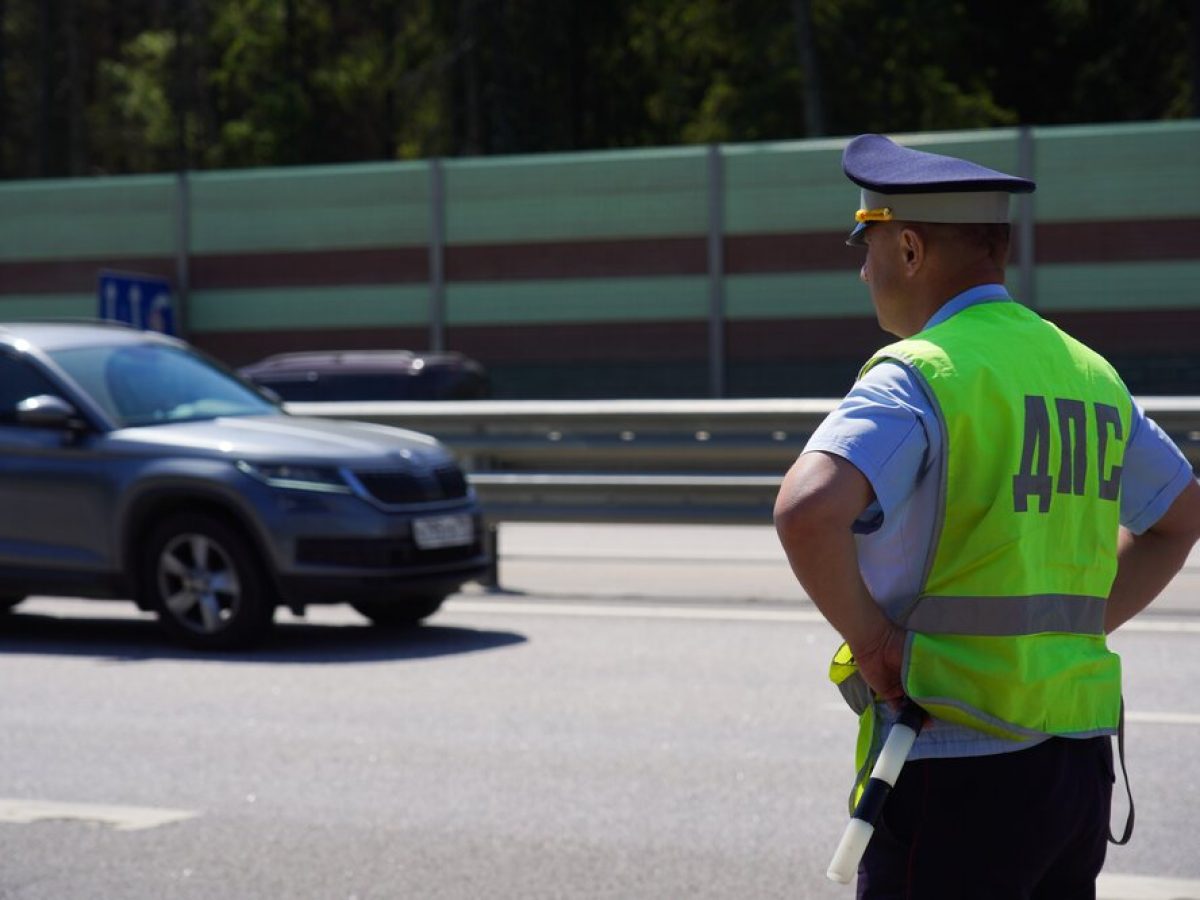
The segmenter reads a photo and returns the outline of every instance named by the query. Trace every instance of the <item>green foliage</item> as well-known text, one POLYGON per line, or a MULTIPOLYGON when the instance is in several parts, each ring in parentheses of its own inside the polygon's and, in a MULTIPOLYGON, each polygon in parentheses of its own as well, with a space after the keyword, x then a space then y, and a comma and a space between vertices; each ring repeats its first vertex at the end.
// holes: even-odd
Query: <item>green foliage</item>
POLYGON ((89 111, 90 131, 94 141, 101 147, 120 148, 122 162, 135 171, 155 171, 171 165, 177 139, 177 122, 167 90, 171 62, 174 57, 175 39, 173 33, 148 29, 123 46, 118 58, 99 60, 97 83, 99 93, 107 102, 94 104, 89 111))
POLYGON ((1189 0, 1037 0, 1021 4, 983 4, 952 0, 630 0, 360 0, 0 0, 0 177, 152 171, 799 138, 812 133, 849 134, 1180 117, 1198 113, 1189 0))

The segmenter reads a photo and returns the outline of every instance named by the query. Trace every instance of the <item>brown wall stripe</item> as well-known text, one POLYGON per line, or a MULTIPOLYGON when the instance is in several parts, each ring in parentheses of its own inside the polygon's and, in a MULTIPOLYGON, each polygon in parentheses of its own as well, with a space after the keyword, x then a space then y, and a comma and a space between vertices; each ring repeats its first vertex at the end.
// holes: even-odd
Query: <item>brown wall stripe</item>
MULTIPOLYGON (((707 357, 707 324, 703 322, 621 322, 615 323, 493 326, 454 326, 447 331, 448 348, 471 355, 487 365, 526 364, 586 364, 596 362, 654 362, 705 361, 707 357)), ((890 340, 872 317, 733 321, 726 324, 728 362, 805 360, 814 361, 849 359, 859 363, 890 340)), ((1057 324, 1106 355, 1170 353, 1200 355, 1200 310, 1149 310, 1137 312, 1085 312, 1057 313, 1050 316, 1057 324)), ((192 338, 199 347, 232 365, 243 365, 273 353, 318 349, 428 349, 428 331, 422 328, 399 328, 290 330, 198 333, 192 338)))
POLYGON ((140 273, 174 279, 176 264, 173 257, 113 257, 100 259, 84 259, 26 262, 0 262, 0 294, 77 293, 95 293, 99 271, 106 270, 140 273))
POLYGON ((724 243, 726 272, 731 275, 752 274, 772 274, 814 271, 856 270, 862 266, 863 250, 845 246, 848 228, 843 231, 773 234, 759 234, 727 236, 724 243))
MULTIPOLYGON (((456 245, 446 248, 446 275, 449 282, 702 275, 708 270, 704 237, 668 237, 639 240, 571 241, 521 244, 456 245)), ((423 246, 192 256, 189 262, 193 288, 202 290, 425 282, 428 277, 428 250, 423 246)), ((1194 260, 1200 247, 1200 219, 1048 223, 1039 225, 1034 240, 1039 264, 1194 260)), ((732 235, 725 238, 725 268, 729 275, 854 270, 861 265, 862 253, 843 246, 846 230, 802 233, 732 235)), ((97 273, 102 268, 135 271, 174 277, 174 259, 159 257, 20 262, 0 262, 0 294, 93 292, 97 273)))
POLYGON ((446 247, 446 274, 448 280, 458 282, 682 275, 704 275, 707 271, 706 239, 702 237, 672 237, 668 238, 549 242, 526 244, 453 245, 446 247))
POLYGON ((306 287, 425 282, 429 276, 428 248, 418 247, 351 249, 317 251, 193 256, 190 262, 192 287, 201 290, 235 289, 273 287, 306 287))
POLYGON ((1200 255, 1200 219, 1180 219, 1176 220, 1118 221, 1098 221, 1039 224, 1035 236, 1035 257, 1037 262, 1051 264, 1191 260, 1200 255))

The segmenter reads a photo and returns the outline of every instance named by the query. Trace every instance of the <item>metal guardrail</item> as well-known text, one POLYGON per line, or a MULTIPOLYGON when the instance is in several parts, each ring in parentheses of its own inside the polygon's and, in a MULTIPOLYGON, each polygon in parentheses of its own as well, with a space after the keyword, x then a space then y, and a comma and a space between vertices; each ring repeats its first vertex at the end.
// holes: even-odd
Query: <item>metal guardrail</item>
POLYGON ((768 524, 781 476, 690 475, 587 475, 484 472, 471 475, 471 481, 483 503, 488 521, 606 522, 740 524, 768 524))
POLYGON ((289 413, 390 424, 432 434, 447 445, 469 473, 489 521, 555 521, 768 524, 778 483, 817 425, 837 403, 832 400, 590 400, 586 401, 484 401, 373 403, 288 403, 289 413))
MULTIPOLYGON (((435 435, 453 451, 469 474, 491 521, 571 521, 768 524, 778 483, 817 425, 839 402, 834 399, 752 399, 748 400, 624 400, 293 403, 286 406, 292 414, 389 424, 435 435)), ((1138 403, 1180 445, 1195 468, 1200 464, 1200 397, 1142 397, 1138 403)))
POLYGON ((293 403, 286 406, 294 414, 358 420, 395 425, 432 434, 452 448, 468 471, 606 472, 733 473, 778 474, 795 457, 818 422, 837 404, 832 400, 587 400, 579 401, 490 401, 331 403, 293 403))

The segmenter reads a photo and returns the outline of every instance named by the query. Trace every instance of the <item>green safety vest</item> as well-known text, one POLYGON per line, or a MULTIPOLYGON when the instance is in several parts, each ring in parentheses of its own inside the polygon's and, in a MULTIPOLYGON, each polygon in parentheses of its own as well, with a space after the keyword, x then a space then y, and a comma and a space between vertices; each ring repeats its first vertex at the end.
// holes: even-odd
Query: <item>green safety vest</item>
MULTIPOLYGON (((883 360, 897 361, 914 373, 932 401, 943 433, 940 515, 920 591, 898 623, 909 630, 902 670, 904 692, 935 717, 1015 740, 1056 735, 1080 737, 1116 733, 1120 716, 1120 660, 1107 647, 1103 624, 1105 604, 1116 573, 1120 479, 1133 403, 1118 375, 1103 358, 1017 302, 975 304, 911 338, 884 347, 863 367, 863 374, 883 360)), ((860 709, 859 772, 880 738, 870 709, 860 709)), ((847 691, 854 663, 843 646, 831 667, 831 677, 847 691)))

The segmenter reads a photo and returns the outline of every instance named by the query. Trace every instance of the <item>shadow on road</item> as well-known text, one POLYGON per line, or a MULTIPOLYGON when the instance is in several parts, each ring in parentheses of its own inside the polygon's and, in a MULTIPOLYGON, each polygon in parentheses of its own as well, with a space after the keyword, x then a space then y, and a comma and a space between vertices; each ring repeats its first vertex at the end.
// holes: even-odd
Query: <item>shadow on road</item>
POLYGON ((18 611, 0 616, 0 654, 13 653, 79 656, 131 662, 166 659, 221 662, 274 663, 351 663, 424 659, 497 649, 524 643, 527 639, 519 633, 426 624, 408 629, 388 630, 365 624, 344 625, 280 622, 260 648, 244 651, 199 651, 172 644, 153 619, 66 617, 18 611))

